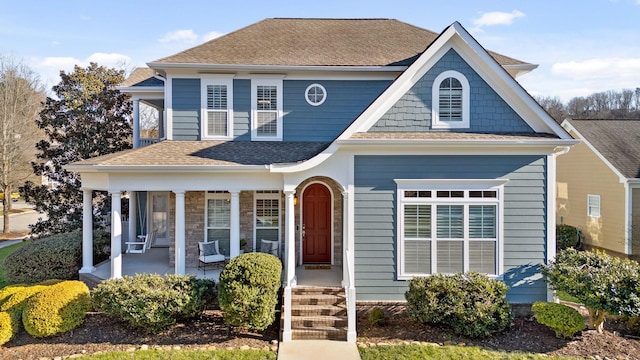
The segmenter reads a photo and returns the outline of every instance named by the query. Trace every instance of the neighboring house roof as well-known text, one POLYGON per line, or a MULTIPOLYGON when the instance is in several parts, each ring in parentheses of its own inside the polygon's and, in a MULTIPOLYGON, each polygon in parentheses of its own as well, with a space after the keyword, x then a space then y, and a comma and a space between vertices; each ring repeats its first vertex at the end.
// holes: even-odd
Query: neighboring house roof
POLYGON ((626 120, 610 119, 568 119, 563 122, 563 126, 567 129, 567 123, 577 131, 579 137, 587 142, 619 172, 626 178, 640 178, 640 120, 624 119, 626 120))
MULTIPOLYGON (((249 65, 301 66, 409 66, 437 38, 439 34, 393 19, 312 19, 290 18, 270 18, 256 23, 176 54, 154 61, 150 65, 160 66, 164 64, 226 64, 249 65)), ((491 56, 502 65, 533 65, 490 51, 491 56)))
POLYGON ((161 80, 154 77, 154 72, 152 69, 144 67, 139 67, 134 70, 120 85, 120 87, 141 86, 149 86, 153 87, 158 86, 163 86, 164 82, 161 80))
POLYGON ((106 166, 231 166, 241 165, 250 166, 264 166, 274 164, 286 164, 299 162, 309 159, 327 147, 330 143, 310 142, 260 142, 238 141, 172 141, 168 140, 144 147, 101 156, 73 163, 73 165, 83 166, 87 165, 106 166))
POLYGON ((514 141, 556 139, 560 138, 556 135, 544 133, 501 133, 497 134, 483 133, 470 133, 448 132, 358 132, 351 135, 350 139, 359 140, 357 139, 376 140, 453 140, 476 141, 514 141))

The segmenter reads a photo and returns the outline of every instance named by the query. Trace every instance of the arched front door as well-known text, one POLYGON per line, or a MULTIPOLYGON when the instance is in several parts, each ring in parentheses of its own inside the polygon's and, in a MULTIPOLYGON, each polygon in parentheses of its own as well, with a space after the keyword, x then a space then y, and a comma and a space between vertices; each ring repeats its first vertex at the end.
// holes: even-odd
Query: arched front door
POLYGON ((303 220, 303 263, 331 263, 331 242, 332 234, 331 211, 331 195, 330 191, 326 186, 316 183, 308 186, 304 191, 302 204, 303 220))

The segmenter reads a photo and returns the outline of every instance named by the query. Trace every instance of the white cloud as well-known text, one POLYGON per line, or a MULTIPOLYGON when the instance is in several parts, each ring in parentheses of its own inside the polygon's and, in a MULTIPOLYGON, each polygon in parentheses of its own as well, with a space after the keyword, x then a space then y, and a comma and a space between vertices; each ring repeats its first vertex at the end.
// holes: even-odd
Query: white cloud
POLYGON ((88 65, 89 62, 94 62, 100 65, 103 65, 109 67, 118 67, 131 61, 130 57, 122 54, 114 53, 94 53, 87 58, 84 64, 88 65))
POLYGON ((215 32, 217 31, 212 31, 202 36, 202 42, 206 42, 222 36, 226 34, 225 33, 215 32))
POLYGON ((190 29, 187 30, 178 30, 171 32, 166 33, 163 37, 158 40, 159 42, 164 43, 174 42, 195 43, 199 37, 190 29))
POLYGON ((85 59, 79 59, 72 57, 59 57, 31 58, 30 65, 36 72, 40 74, 42 81, 48 89, 53 85, 59 83, 60 79, 59 74, 62 69, 67 73, 73 71, 75 64, 84 67, 88 66, 90 62, 95 62, 102 66, 120 68, 131 63, 131 59, 126 55, 114 53, 95 53, 90 55, 85 59))
POLYGON ((474 27, 478 30, 482 27, 486 26, 505 25, 511 25, 515 19, 520 18, 525 16, 525 14, 519 10, 515 10, 510 13, 504 12, 492 12, 482 13, 480 17, 473 20, 474 27))
POLYGON ((571 61, 552 64, 552 75, 568 78, 572 80, 581 81, 599 79, 604 79, 619 78, 627 80, 635 79, 635 81, 640 80, 640 58, 596 58, 583 61, 571 61))

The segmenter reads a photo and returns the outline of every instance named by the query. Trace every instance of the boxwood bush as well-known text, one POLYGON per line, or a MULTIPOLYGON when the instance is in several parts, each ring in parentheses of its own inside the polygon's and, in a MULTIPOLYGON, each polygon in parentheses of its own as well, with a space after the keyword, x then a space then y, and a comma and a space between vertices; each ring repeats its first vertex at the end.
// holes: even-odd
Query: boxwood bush
POLYGON ((507 286, 503 282, 489 278, 485 275, 471 272, 470 273, 449 275, 437 274, 426 277, 414 278, 408 282, 409 288, 405 295, 407 302, 407 312, 411 319, 424 323, 451 327, 455 333, 472 337, 481 337, 505 330, 510 326, 512 319, 511 308, 506 299, 507 286))
POLYGON ((29 299, 22 314, 22 321, 26 331, 31 335, 35 337, 46 337, 51 336, 69 331, 75 328, 83 322, 86 316, 87 311, 91 310, 91 299, 88 287, 82 281, 64 281, 53 285, 50 285, 29 299))
POLYGON ((550 328, 553 330, 558 338, 572 339, 576 333, 580 332, 586 328, 584 317, 576 310, 568 306, 561 304, 545 302, 537 302, 533 304, 531 309, 537 322, 550 328))
POLYGON ((170 327, 179 321, 200 316, 208 300, 213 298, 213 294, 215 290, 215 282, 211 280, 196 279, 193 275, 175 275, 171 274, 164 277, 156 274, 138 274, 134 277, 125 276, 121 279, 114 279, 101 282, 92 292, 95 307, 113 317, 147 333, 157 333, 170 327))
POLYGON ((563 250, 569 248, 577 248, 579 244, 579 230, 575 227, 570 225, 564 224, 558 224, 556 227, 556 232, 557 250, 563 250))
POLYGON ((280 287, 280 280, 282 265, 278 258, 270 254, 255 252, 241 255, 232 259, 225 266, 220 275, 220 282, 218 291, 218 301, 223 314, 225 324, 232 327, 246 327, 256 330, 265 330, 275 319, 275 310, 278 300, 278 294, 280 287))
MULTIPOLYGON (((78 279, 78 271, 82 265, 82 234, 80 230, 68 233, 58 234, 37 239, 12 253, 5 260, 4 265, 7 280, 12 283, 34 283, 53 278, 58 279, 69 280, 78 279)), ((107 259, 109 255, 109 247, 110 241, 109 234, 101 230, 97 230, 93 232, 94 246, 94 263, 98 263, 107 259)))

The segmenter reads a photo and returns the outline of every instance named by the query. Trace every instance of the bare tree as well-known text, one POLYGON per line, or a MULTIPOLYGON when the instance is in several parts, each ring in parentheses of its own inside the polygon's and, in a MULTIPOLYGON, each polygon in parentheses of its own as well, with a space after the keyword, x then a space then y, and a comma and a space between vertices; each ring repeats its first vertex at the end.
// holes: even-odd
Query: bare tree
POLYGON ((158 138, 159 132, 159 117, 158 110, 152 107, 141 102, 139 110, 139 115, 141 135, 142 138, 158 138))
POLYGON ((9 213, 11 209, 11 194, 32 174, 30 163, 35 157, 35 144, 42 136, 35 122, 45 97, 44 90, 36 73, 23 63, 11 57, 0 55, 0 189, 4 194, 4 222, 3 233, 9 233, 9 213))
POLYGON ((560 98, 558 97, 550 97, 536 96, 535 99, 556 121, 556 122, 560 123, 566 118, 568 114, 560 98))

